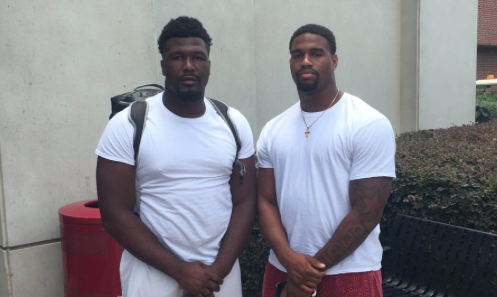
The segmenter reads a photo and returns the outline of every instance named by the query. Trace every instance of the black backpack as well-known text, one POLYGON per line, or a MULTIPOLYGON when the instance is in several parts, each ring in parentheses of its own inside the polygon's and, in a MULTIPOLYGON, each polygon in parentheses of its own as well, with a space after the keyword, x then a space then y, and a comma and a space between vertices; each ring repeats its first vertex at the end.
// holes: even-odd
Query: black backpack
POLYGON ((148 85, 137 86, 133 91, 118 95, 115 96, 110 99, 111 103, 111 113, 108 119, 110 119, 116 114, 126 108, 132 103, 136 101, 143 101, 147 98, 151 97, 165 90, 162 86, 155 84, 146 84, 148 85))
POLYGON ((475 119, 476 123, 481 123, 488 122, 492 117, 490 113, 486 108, 478 106, 476 106, 476 114, 475 119))
MULTIPOLYGON (((111 100, 111 105, 112 111, 109 118, 112 118, 116 114, 126 108, 130 107, 129 119, 134 128, 134 137, 133 143, 135 164, 136 164, 141 140, 145 126, 145 122, 148 110, 148 104, 146 99, 159 93, 164 91, 162 86, 155 84, 149 84, 136 87, 132 92, 126 93, 112 97, 111 100)), ((226 123, 230 129, 234 137, 236 145, 236 152, 234 165, 238 165, 240 167, 239 178, 239 183, 242 184, 245 171, 245 165, 238 159, 238 155, 241 148, 241 143, 235 126, 234 126, 228 113, 229 107, 221 101, 205 97, 212 105, 216 111, 216 112, 226 123)), ((135 212, 139 217, 140 209, 140 184, 136 178, 135 188, 136 192, 135 195, 136 199, 135 204, 135 212)))

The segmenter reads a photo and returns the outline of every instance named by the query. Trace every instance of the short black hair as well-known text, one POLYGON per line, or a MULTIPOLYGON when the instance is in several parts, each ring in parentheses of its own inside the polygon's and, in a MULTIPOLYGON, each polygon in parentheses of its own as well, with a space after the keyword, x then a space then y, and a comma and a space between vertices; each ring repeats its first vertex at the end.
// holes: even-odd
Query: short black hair
POLYGON ((164 46, 167 41, 172 38, 181 38, 196 37, 201 38, 204 42, 206 46, 208 54, 210 52, 210 48, 212 40, 200 21, 194 18, 189 17, 185 16, 181 16, 175 19, 172 19, 166 24, 161 33, 158 40, 158 49, 162 56, 164 48, 164 46))
POLYGON ((329 46, 330 50, 333 55, 336 53, 336 44, 335 37, 332 31, 325 27, 320 25, 312 24, 309 24, 302 26, 295 31, 292 36, 290 40, 289 47, 290 52, 291 50, 292 44, 294 40, 296 37, 306 33, 316 34, 321 36, 325 38, 326 39, 329 46))

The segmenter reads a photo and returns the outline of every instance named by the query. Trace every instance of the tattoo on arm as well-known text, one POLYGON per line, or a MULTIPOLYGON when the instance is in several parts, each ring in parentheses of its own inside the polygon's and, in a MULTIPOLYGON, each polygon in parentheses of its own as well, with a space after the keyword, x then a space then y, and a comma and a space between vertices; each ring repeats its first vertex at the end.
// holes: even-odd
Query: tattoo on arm
POLYGON ((318 256, 318 260, 327 265, 327 269, 332 266, 341 261, 351 254, 367 237, 379 222, 391 190, 392 178, 388 177, 377 177, 350 181, 349 194, 352 210, 348 216, 352 216, 352 224, 346 224, 346 229, 341 232, 345 233, 338 241, 318 256))

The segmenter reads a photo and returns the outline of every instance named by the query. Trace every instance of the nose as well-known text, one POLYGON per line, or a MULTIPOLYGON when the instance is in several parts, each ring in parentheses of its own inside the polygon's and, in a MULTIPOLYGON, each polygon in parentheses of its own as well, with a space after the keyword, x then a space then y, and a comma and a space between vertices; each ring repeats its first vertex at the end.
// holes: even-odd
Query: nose
POLYGON ((312 66, 312 62, 311 62, 309 54, 305 54, 303 57, 301 64, 302 67, 305 68, 307 67, 312 66))
POLYGON ((195 70, 194 64, 193 63, 191 59, 192 58, 187 58, 183 61, 185 61, 183 67, 183 71, 186 72, 191 72, 195 70))

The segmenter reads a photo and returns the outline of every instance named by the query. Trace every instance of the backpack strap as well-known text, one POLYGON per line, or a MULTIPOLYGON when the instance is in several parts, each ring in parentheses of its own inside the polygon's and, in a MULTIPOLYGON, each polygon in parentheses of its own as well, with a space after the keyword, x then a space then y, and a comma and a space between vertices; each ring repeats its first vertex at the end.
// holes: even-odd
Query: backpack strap
MULTIPOLYGON (((148 111, 148 102, 144 101, 135 101, 130 105, 129 120, 132 124, 134 128, 133 144, 135 164, 135 168, 137 167, 139 150, 142 136, 145 128, 145 124, 148 111)), ((239 139, 238 133, 228 113, 229 107, 222 102, 211 98, 206 98, 212 105, 216 111, 226 123, 230 129, 234 137, 237 149, 236 152, 234 165, 240 166, 239 177, 239 183, 243 184, 243 177, 245 173, 245 165, 238 159, 238 155, 241 148, 241 143, 239 139)), ((134 212, 139 218, 140 212, 140 207, 141 197, 140 184, 135 174, 135 201, 134 212)))
POLYGON ((136 165, 137 159, 142 136, 145 125, 145 120, 147 115, 148 109, 148 103, 145 101, 137 101, 132 104, 130 108, 129 119, 134 127, 133 145, 134 151, 135 167, 136 165))
POLYGON ((237 149, 236 152, 234 165, 238 165, 240 167, 239 178, 239 183, 242 184, 243 182, 243 177, 245 173, 245 167, 243 163, 238 159, 238 155, 241 148, 241 144, 236 127, 234 125, 228 113, 229 107, 224 103, 220 101, 210 98, 206 98, 213 106, 217 114, 221 116, 222 119, 226 122, 230 129, 234 137, 237 149))
MULTIPOLYGON (((145 101, 136 101, 130 105, 130 110, 129 115, 129 119, 132 124, 134 128, 133 144, 135 165, 135 169, 136 171, 138 160, 138 156, 142 135, 145 127, 145 123, 148 111, 148 103, 145 101)), ((140 214, 141 193, 139 181, 135 173, 135 202, 134 211, 139 218, 140 214)))

